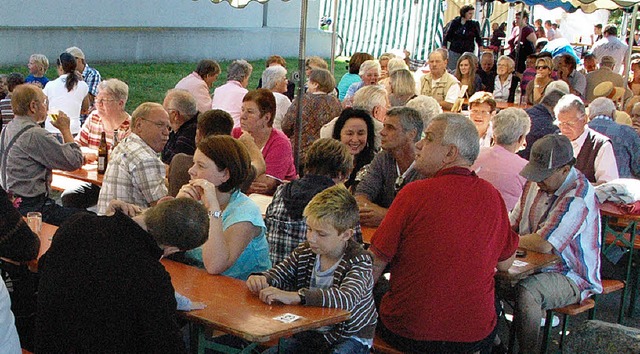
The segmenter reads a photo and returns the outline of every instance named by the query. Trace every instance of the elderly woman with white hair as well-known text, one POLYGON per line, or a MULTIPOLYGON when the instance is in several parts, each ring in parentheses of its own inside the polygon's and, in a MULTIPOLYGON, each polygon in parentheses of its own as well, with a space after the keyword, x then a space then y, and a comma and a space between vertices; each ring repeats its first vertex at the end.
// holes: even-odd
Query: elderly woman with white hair
POLYGON ((287 71, 284 67, 277 65, 266 68, 262 75, 262 87, 269 90, 273 93, 276 100, 276 113, 273 125, 274 128, 281 129, 281 123, 291 104, 291 102, 288 97, 283 94, 287 92, 288 79, 287 78, 287 71))
POLYGON ((493 95, 496 102, 505 102, 514 103, 515 99, 515 94, 520 82, 520 78, 514 74, 515 66, 514 60, 508 56, 504 55, 497 60, 497 73, 494 82, 494 88, 493 95))
POLYGON ((359 74, 360 78, 361 76, 362 81, 352 84, 349 88, 343 102, 343 106, 348 107, 352 104, 353 97, 357 91, 363 87, 371 85, 377 85, 380 78, 381 70, 380 63, 376 60, 367 60, 361 64, 359 74))
POLYGON ((406 107, 412 108, 418 111, 423 122, 423 126, 427 127, 432 119, 437 115, 443 113, 442 109, 438 102, 433 97, 421 95, 419 95, 412 99, 407 102, 406 107))
POLYGON ((640 178, 640 137, 632 127, 625 125, 616 123, 614 120, 616 109, 615 105, 611 99, 604 97, 600 97, 592 101, 588 108, 588 112, 589 120, 588 127, 609 138, 613 148, 620 178, 640 178))
POLYGON ((524 110, 517 108, 506 108, 493 117, 493 135, 495 144, 489 148, 482 148, 472 168, 480 177, 490 182, 501 194, 508 210, 512 210, 521 196, 526 179, 518 174, 528 162, 516 154, 524 145, 526 136, 530 130, 531 124, 528 114, 524 110))

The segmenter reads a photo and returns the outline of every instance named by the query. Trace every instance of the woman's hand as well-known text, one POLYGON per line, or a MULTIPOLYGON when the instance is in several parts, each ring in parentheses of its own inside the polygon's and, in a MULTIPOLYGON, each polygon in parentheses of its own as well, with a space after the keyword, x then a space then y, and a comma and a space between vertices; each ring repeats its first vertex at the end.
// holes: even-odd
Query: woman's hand
POLYGON ((198 189, 194 186, 190 184, 184 184, 180 189, 177 195, 176 194, 176 198, 188 198, 196 200, 201 200, 201 194, 198 189))
POLYGON ((190 181, 189 185, 191 185, 199 195, 201 200, 206 208, 211 211, 216 211, 221 209, 216 193, 217 190, 214 184, 204 179, 198 179, 190 181))

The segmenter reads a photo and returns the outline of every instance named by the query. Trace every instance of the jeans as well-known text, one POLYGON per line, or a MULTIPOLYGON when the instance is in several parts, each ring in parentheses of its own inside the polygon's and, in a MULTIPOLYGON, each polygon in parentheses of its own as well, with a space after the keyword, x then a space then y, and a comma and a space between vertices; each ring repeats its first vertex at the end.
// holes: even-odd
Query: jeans
POLYGON ((61 207, 53 199, 46 197, 44 194, 39 196, 26 198, 22 196, 22 201, 18 210, 24 216, 26 216, 28 212, 41 212, 43 222, 59 226, 68 218, 78 213, 83 212, 88 213, 88 211, 82 209, 61 207))
POLYGON ((289 338, 281 339, 279 345, 270 348, 263 352, 263 354, 277 354, 281 348, 283 353, 289 354, 302 353, 306 353, 347 354, 370 354, 370 348, 355 339, 351 338, 338 342, 331 346, 323 339, 315 334, 320 332, 314 332, 313 339, 309 339, 311 336, 304 335, 310 332, 303 332, 302 335, 295 335, 289 338))

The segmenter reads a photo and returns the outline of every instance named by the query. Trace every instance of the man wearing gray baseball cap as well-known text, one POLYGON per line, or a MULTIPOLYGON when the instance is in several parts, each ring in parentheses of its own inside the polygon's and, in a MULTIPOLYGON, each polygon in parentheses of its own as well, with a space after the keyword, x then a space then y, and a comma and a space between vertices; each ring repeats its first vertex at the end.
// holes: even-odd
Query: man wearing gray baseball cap
POLYGON ((584 175, 574 167, 575 161, 571 142, 566 136, 549 134, 536 141, 532 148, 529 161, 520 174, 527 179, 522 196, 510 215, 510 221, 514 230, 520 234, 520 247, 538 252, 555 254, 562 258, 560 262, 519 282, 516 288, 517 296, 514 318, 518 335, 518 342, 522 353, 538 353, 538 339, 542 310, 552 309, 579 302, 594 294, 602 293, 600 274, 600 218, 593 187, 584 175))

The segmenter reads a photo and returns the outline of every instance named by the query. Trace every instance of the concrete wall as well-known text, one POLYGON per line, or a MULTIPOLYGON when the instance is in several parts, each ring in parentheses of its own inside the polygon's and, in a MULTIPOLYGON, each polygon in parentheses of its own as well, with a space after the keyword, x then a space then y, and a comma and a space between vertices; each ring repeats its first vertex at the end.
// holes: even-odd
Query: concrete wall
MULTIPOLYGON (((214 4, 207 0, 106 0, 102 1, 70 0, 3 0, 3 13, 25 13, 24 7, 28 5, 29 16, 4 16, 0 21, 0 65, 25 64, 32 53, 43 53, 51 59, 56 57, 67 47, 75 45, 83 49, 89 62, 119 61, 136 62, 155 62, 196 61, 203 58, 226 59, 240 58, 253 59, 263 58, 274 53, 295 58, 298 54, 300 15, 300 0, 285 2, 273 0, 264 5, 255 2, 242 9, 234 9, 226 3, 214 4), (266 8, 266 27, 263 27, 263 14, 266 8)), ((309 0, 307 40, 307 55, 330 56, 330 35, 318 30, 319 0, 309 0)))

